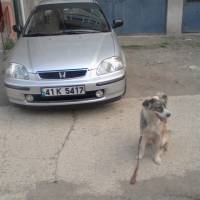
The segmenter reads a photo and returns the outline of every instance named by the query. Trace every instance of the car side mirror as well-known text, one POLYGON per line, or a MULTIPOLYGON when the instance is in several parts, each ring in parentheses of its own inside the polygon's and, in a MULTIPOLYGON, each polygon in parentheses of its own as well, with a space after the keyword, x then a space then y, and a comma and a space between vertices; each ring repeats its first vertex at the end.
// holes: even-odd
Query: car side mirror
POLYGON ((113 24, 112 27, 115 28, 123 26, 124 23, 122 19, 117 19, 113 20, 113 24))
POLYGON ((18 33, 19 34, 23 33, 22 32, 22 27, 19 25, 13 25, 13 27, 12 27, 14 32, 18 33))

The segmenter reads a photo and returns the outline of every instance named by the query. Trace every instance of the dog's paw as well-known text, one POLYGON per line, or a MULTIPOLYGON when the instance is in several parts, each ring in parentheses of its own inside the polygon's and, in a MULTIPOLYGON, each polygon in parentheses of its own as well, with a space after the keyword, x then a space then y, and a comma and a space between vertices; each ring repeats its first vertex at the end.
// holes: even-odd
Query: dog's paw
POLYGON ((157 165, 161 165, 162 161, 163 160, 159 157, 155 157, 154 160, 157 165))
POLYGON ((169 147, 168 143, 163 146, 163 151, 166 152, 168 151, 168 147, 169 147))
POLYGON ((138 160, 139 158, 139 160, 143 159, 144 155, 141 154, 136 156, 136 160, 138 160))

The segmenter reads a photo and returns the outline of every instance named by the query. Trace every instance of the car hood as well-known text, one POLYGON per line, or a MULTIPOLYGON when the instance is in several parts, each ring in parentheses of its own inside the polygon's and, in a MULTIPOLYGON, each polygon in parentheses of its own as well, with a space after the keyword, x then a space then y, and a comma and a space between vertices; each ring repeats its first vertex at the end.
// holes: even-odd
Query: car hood
POLYGON ((35 73, 39 71, 54 70, 76 69, 81 68, 85 68, 92 69, 97 67, 101 61, 107 58, 114 56, 115 54, 114 50, 115 50, 113 38, 111 33, 91 33, 93 34, 65 35, 58 36, 34 37, 23 37, 17 42, 16 46, 13 51, 10 61, 21 64, 27 67, 30 72, 35 73))

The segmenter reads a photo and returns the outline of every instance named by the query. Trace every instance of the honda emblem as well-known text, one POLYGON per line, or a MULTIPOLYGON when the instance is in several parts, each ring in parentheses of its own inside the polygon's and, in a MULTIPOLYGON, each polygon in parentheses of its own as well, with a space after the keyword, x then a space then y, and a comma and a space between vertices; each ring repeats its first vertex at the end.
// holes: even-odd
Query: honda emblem
POLYGON ((59 72, 59 78, 61 79, 65 79, 66 77, 66 72, 59 72))

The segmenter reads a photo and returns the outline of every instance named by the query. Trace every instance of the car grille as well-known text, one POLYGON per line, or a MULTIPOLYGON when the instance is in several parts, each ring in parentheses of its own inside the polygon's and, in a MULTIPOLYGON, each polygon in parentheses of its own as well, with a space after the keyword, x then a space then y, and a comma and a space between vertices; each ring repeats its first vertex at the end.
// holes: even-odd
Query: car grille
POLYGON ((78 69, 76 70, 57 71, 53 71, 39 72, 38 73, 41 79, 68 79, 81 77, 86 75, 87 71, 87 69, 78 69))
POLYGON ((89 91, 88 93, 87 91, 85 95, 81 95, 65 96, 58 96, 46 97, 39 95, 33 95, 34 99, 34 101, 32 101, 36 103, 43 102, 51 102, 68 101, 78 101, 90 99, 94 99, 98 98, 96 96, 96 91, 89 91))

